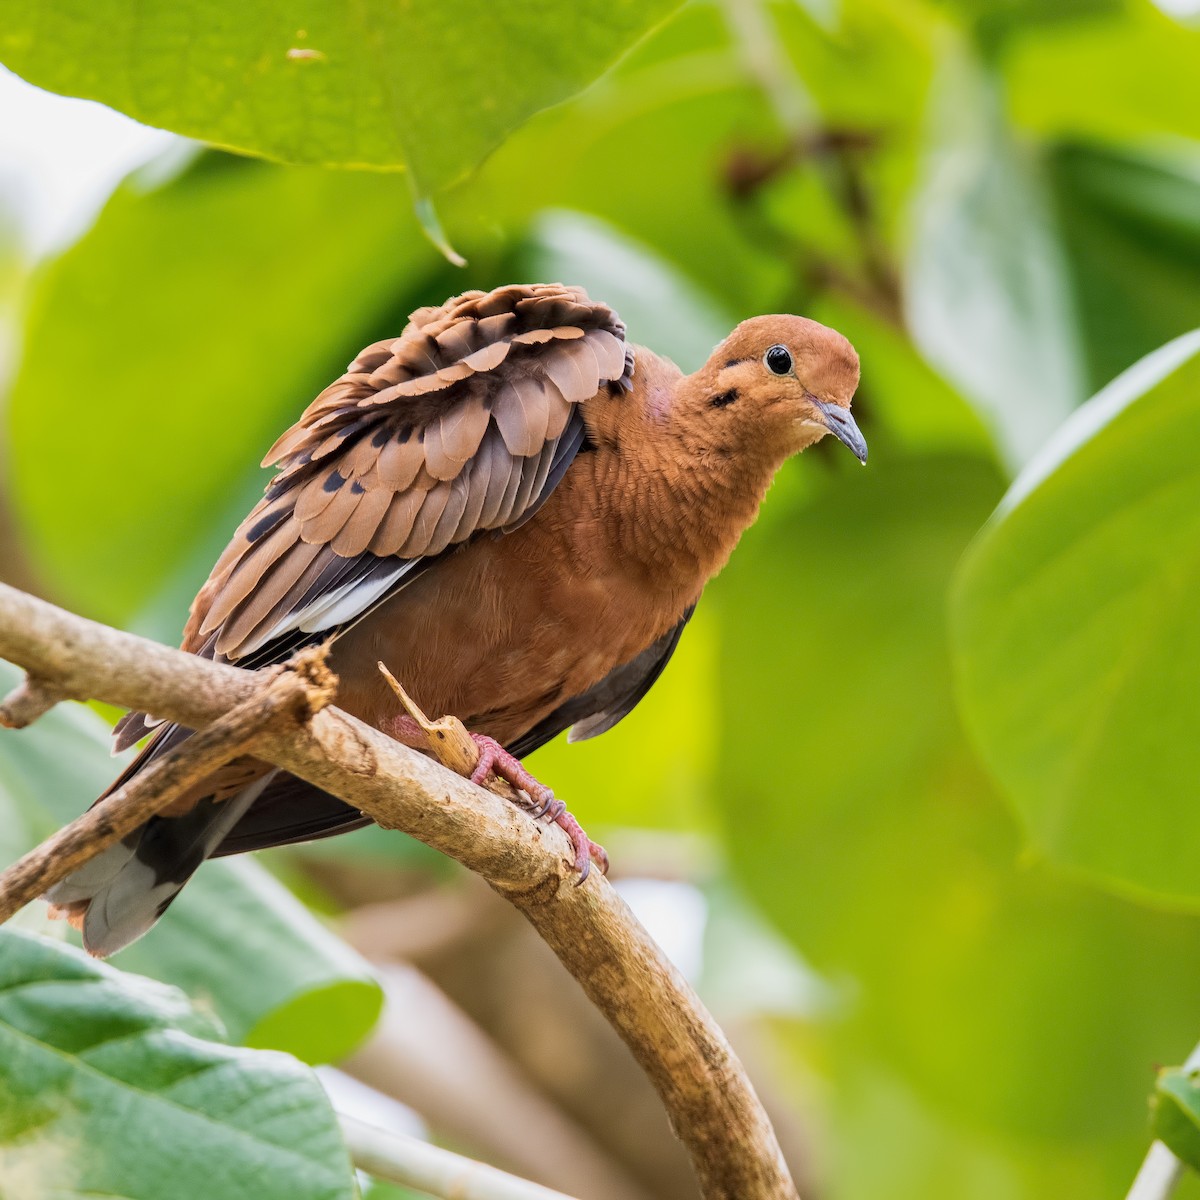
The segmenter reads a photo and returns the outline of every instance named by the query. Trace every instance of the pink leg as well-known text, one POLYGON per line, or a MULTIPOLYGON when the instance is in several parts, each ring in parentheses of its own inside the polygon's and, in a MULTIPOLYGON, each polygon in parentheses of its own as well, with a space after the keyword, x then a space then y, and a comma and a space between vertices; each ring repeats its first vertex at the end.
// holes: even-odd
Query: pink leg
POLYGON ((472 732, 471 738, 479 750, 479 759, 470 781, 482 785, 491 774, 504 779, 515 787, 527 793, 538 806, 534 813, 535 817, 545 817, 557 824, 568 834, 576 853, 575 867, 579 874, 578 885, 584 882, 590 870, 590 863, 594 859, 604 874, 608 871, 608 857, 603 847, 591 841, 563 802, 555 798, 553 792, 529 773, 517 759, 492 738, 472 732))
POLYGON ((402 713, 380 722, 380 729, 391 737, 412 748, 424 751, 429 748, 429 737, 413 717, 402 713))

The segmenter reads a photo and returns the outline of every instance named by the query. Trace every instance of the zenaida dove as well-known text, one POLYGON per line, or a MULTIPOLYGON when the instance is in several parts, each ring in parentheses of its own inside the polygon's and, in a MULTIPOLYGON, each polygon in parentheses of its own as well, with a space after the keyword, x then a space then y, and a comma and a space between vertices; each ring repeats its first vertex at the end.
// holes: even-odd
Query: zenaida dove
MULTIPOLYGON (((429 749, 376 666, 382 659, 426 713, 459 715, 482 748, 479 775, 490 767, 519 786, 571 834, 581 875, 604 854, 517 761, 568 728, 574 741, 610 730, 647 693, 669 659, 706 583, 724 565, 783 461, 831 433, 865 461, 866 444, 849 411, 860 372, 855 351, 841 334, 803 317, 776 314, 743 321, 692 376, 644 347, 629 345, 618 315, 577 288, 551 284, 472 291, 414 314, 400 336, 368 346, 277 442, 264 461, 279 468, 263 499, 242 523, 193 603, 182 647, 204 657, 253 669, 283 661, 303 646, 330 639, 340 707, 420 749, 429 749)), ((346 832, 369 822, 360 812, 294 776, 243 758, 57 885, 46 897, 81 927, 90 952, 107 956, 148 930, 204 859, 346 832)), ((190 732, 131 712, 115 730, 118 749, 154 734, 119 783, 190 732)))

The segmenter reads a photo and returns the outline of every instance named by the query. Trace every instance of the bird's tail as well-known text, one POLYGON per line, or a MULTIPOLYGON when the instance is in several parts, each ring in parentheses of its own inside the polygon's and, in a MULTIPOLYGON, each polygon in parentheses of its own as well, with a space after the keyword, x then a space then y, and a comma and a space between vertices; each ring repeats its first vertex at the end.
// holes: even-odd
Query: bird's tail
MULTIPOLYGON (((171 813, 154 817, 72 873, 47 892, 44 898, 52 904, 51 916, 66 918, 82 932, 84 948, 97 957, 107 957, 150 930, 201 863, 212 855, 269 784, 274 772, 269 766, 242 758, 222 768, 171 808, 171 813)), ((151 741, 96 803, 102 803, 113 791, 130 780, 152 760, 190 736, 190 731, 171 724, 159 728, 151 741)))

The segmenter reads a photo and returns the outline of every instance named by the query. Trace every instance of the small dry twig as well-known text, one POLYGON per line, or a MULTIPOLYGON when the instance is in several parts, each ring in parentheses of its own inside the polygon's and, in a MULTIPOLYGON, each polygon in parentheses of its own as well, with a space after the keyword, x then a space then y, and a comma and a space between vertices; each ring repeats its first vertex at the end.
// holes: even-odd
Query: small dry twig
POLYGON ((68 697, 44 681, 30 674, 0 702, 0 727, 15 729, 25 728, 60 702, 68 697))

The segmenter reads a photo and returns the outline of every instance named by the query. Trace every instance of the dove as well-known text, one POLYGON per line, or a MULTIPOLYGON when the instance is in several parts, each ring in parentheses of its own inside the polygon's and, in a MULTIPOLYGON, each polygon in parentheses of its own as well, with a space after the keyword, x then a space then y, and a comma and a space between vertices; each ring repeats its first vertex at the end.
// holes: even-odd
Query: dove
MULTIPOLYGON (((618 314, 577 287, 536 283, 469 292, 414 313, 399 336, 369 345, 276 442, 263 462, 277 469, 261 500, 238 528, 193 603, 181 647, 202 657, 252 670, 284 662, 300 648, 328 641, 339 707, 425 753, 431 748, 380 669, 382 663, 424 712, 458 716, 480 750, 473 778, 505 777, 570 835, 580 881, 606 858, 553 793, 519 761, 566 730, 573 741, 603 734, 630 713, 665 668, 708 581, 722 569, 784 461, 830 434, 865 463, 867 446, 849 408, 859 379, 859 357, 843 335, 801 315, 767 315, 742 321, 693 375, 629 339, 618 314)), ((364 826, 370 819, 339 799, 267 763, 244 757, 228 764, 139 829, 85 864, 46 894, 56 913, 81 926, 87 950, 108 956, 150 928, 205 859, 324 837, 364 826)), ((118 750, 150 738, 114 788, 192 731, 132 712, 114 730, 118 750)))

